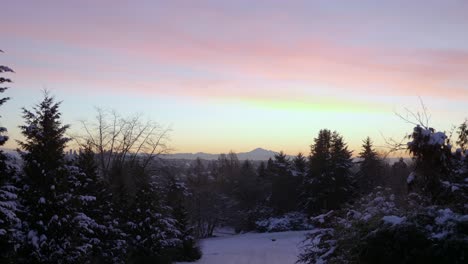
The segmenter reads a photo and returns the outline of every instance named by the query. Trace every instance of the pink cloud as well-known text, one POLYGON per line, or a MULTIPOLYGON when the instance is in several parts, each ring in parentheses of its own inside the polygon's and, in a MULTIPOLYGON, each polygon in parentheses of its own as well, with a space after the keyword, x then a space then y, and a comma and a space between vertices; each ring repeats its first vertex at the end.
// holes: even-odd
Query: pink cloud
MULTIPOLYGON (((462 85, 468 84, 468 51, 442 50, 422 48, 403 49, 369 46, 355 46, 338 42, 337 39, 349 37, 353 32, 344 33, 343 28, 332 25, 324 30, 314 25, 309 32, 303 32, 304 28, 290 27, 299 23, 293 18, 281 15, 279 11, 253 16, 231 16, 227 13, 193 7, 167 14, 179 14, 175 18, 163 14, 161 18, 136 20, 129 17, 118 15, 102 17, 98 11, 86 20, 72 23, 52 24, 46 20, 33 23, 17 21, 5 29, 5 34, 18 38, 39 40, 45 43, 56 43, 76 49, 79 54, 70 54, 65 59, 49 51, 35 60, 53 61, 59 64, 77 64, 77 69, 64 69, 53 73, 46 70, 30 70, 31 76, 58 82, 72 81, 124 92, 137 90, 144 93, 209 97, 247 97, 261 98, 266 96, 267 92, 277 97, 287 96, 295 86, 261 88, 271 83, 286 81, 300 82, 302 86, 310 86, 310 90, 321 89, 331 89, 338 94, 366 93, 372 95, 423 96, 435 96, 451 100, 468 100, 468 92, 462 85), (173 65, 177 67, 200 70, 224 77, 201 77, 186 79, 182 76, 161 76, 151 72, 151 65, 173 65), (82 51, 89 51, 93 54, 105 54, 118 59, 107 62, 103 59, 95 59, 90 56, 80 57, 82 51), (187 24, 195 15, 199 15, 200 28, 190 28, 187 24), (97 73, 82 72, 85 67, 92 69, 97 73), (214 21, 217 25, 208 25, 214 21)), ((301 96, 300 91, 293 90, 294 96, 301 96)))

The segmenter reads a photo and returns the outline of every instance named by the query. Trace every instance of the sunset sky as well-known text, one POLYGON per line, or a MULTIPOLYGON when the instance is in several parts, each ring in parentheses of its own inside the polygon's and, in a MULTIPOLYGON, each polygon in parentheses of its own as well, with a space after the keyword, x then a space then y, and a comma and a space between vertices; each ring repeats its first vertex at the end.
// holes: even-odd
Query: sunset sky
MULTIPOLYGON (((358 148, 363 138, 370 135, 378 145, 383 145, 382 135, 400 138, 413 127, 400 119, 393 112, 404 113, 405 106, 417 112, 420 96, 429 109, 433 126, 441 130, 448 130, 468 117, 468 1, 328 1, 118 1, 27 1, 15 0, 2 3, 1 43, 0 64, 13 68, 16 73, 10 76, 15 82, 6 94, 13 98, 0 109, 2 125, 7 127, 13 139, 20 139, 18 125, 22 124, 20 108, 32 106, 41 99, 41 89, 48 89, 62 102, 63 120, 78 129, 78 120, 94 118, 94 106, 116 110, 123 114, 139 113, 173 128, 171 145, 177 152, 206 152, 247 151, 259 147, 295 154, 300 151, 307 153, 319 129, 326 128, 339 131, 353 150, 358 148)), ((6 147, 16 148, 14 140, 10 140, 6 147)))

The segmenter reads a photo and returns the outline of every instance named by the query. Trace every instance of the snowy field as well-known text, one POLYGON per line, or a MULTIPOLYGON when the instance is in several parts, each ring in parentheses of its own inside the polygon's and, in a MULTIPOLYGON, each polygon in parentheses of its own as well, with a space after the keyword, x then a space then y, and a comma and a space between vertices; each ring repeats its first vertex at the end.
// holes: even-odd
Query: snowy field
POLYGON ((205 239, 200 242, 203 253, 202 259, 196 262, 198 264, 292 264, 296 262, 304 236, 309 231, 290 231, 292 232, 270 233, 252 233, 205 239))

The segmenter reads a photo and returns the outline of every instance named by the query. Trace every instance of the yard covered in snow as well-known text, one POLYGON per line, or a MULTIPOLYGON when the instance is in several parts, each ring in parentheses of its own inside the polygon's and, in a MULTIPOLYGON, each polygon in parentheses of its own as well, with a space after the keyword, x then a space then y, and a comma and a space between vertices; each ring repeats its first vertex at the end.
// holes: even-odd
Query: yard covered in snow
POLYGON ((311 231, 289 231, 291 232, 268 233, 251 233, 205 239, 200 241, 203 254, 202 259, 194 263, 203 264, 276 264, 292 264, 296 262, 306 233, 311 231))

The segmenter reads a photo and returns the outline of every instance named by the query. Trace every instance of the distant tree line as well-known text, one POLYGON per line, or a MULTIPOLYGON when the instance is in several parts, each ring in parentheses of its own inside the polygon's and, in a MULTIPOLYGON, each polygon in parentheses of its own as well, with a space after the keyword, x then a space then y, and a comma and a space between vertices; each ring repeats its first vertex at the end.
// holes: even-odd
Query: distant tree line
POLYGON ((343 138, 338 132, 325 129, 319 131, 308 156, 301 153, 291 159, 283 151, 266 161, 239 161, 235 153, 223 154, 216 161, 195 160, 186 171, 181 173, 193 195, 188 208, 198 237, 211 237, 216 226, 231 226, 241 233, 258 229, 257 222, 271 217, 279 217, 292 213, 301 212, 306 217, 337 209, 372 192, 376 186, 394 189, 399 200, 407 194, 406 181, 412 165, 405 162, 403 158, 391 165, 376 151, 370 138, 364 139, 361 152, 354 159, 343 138))

